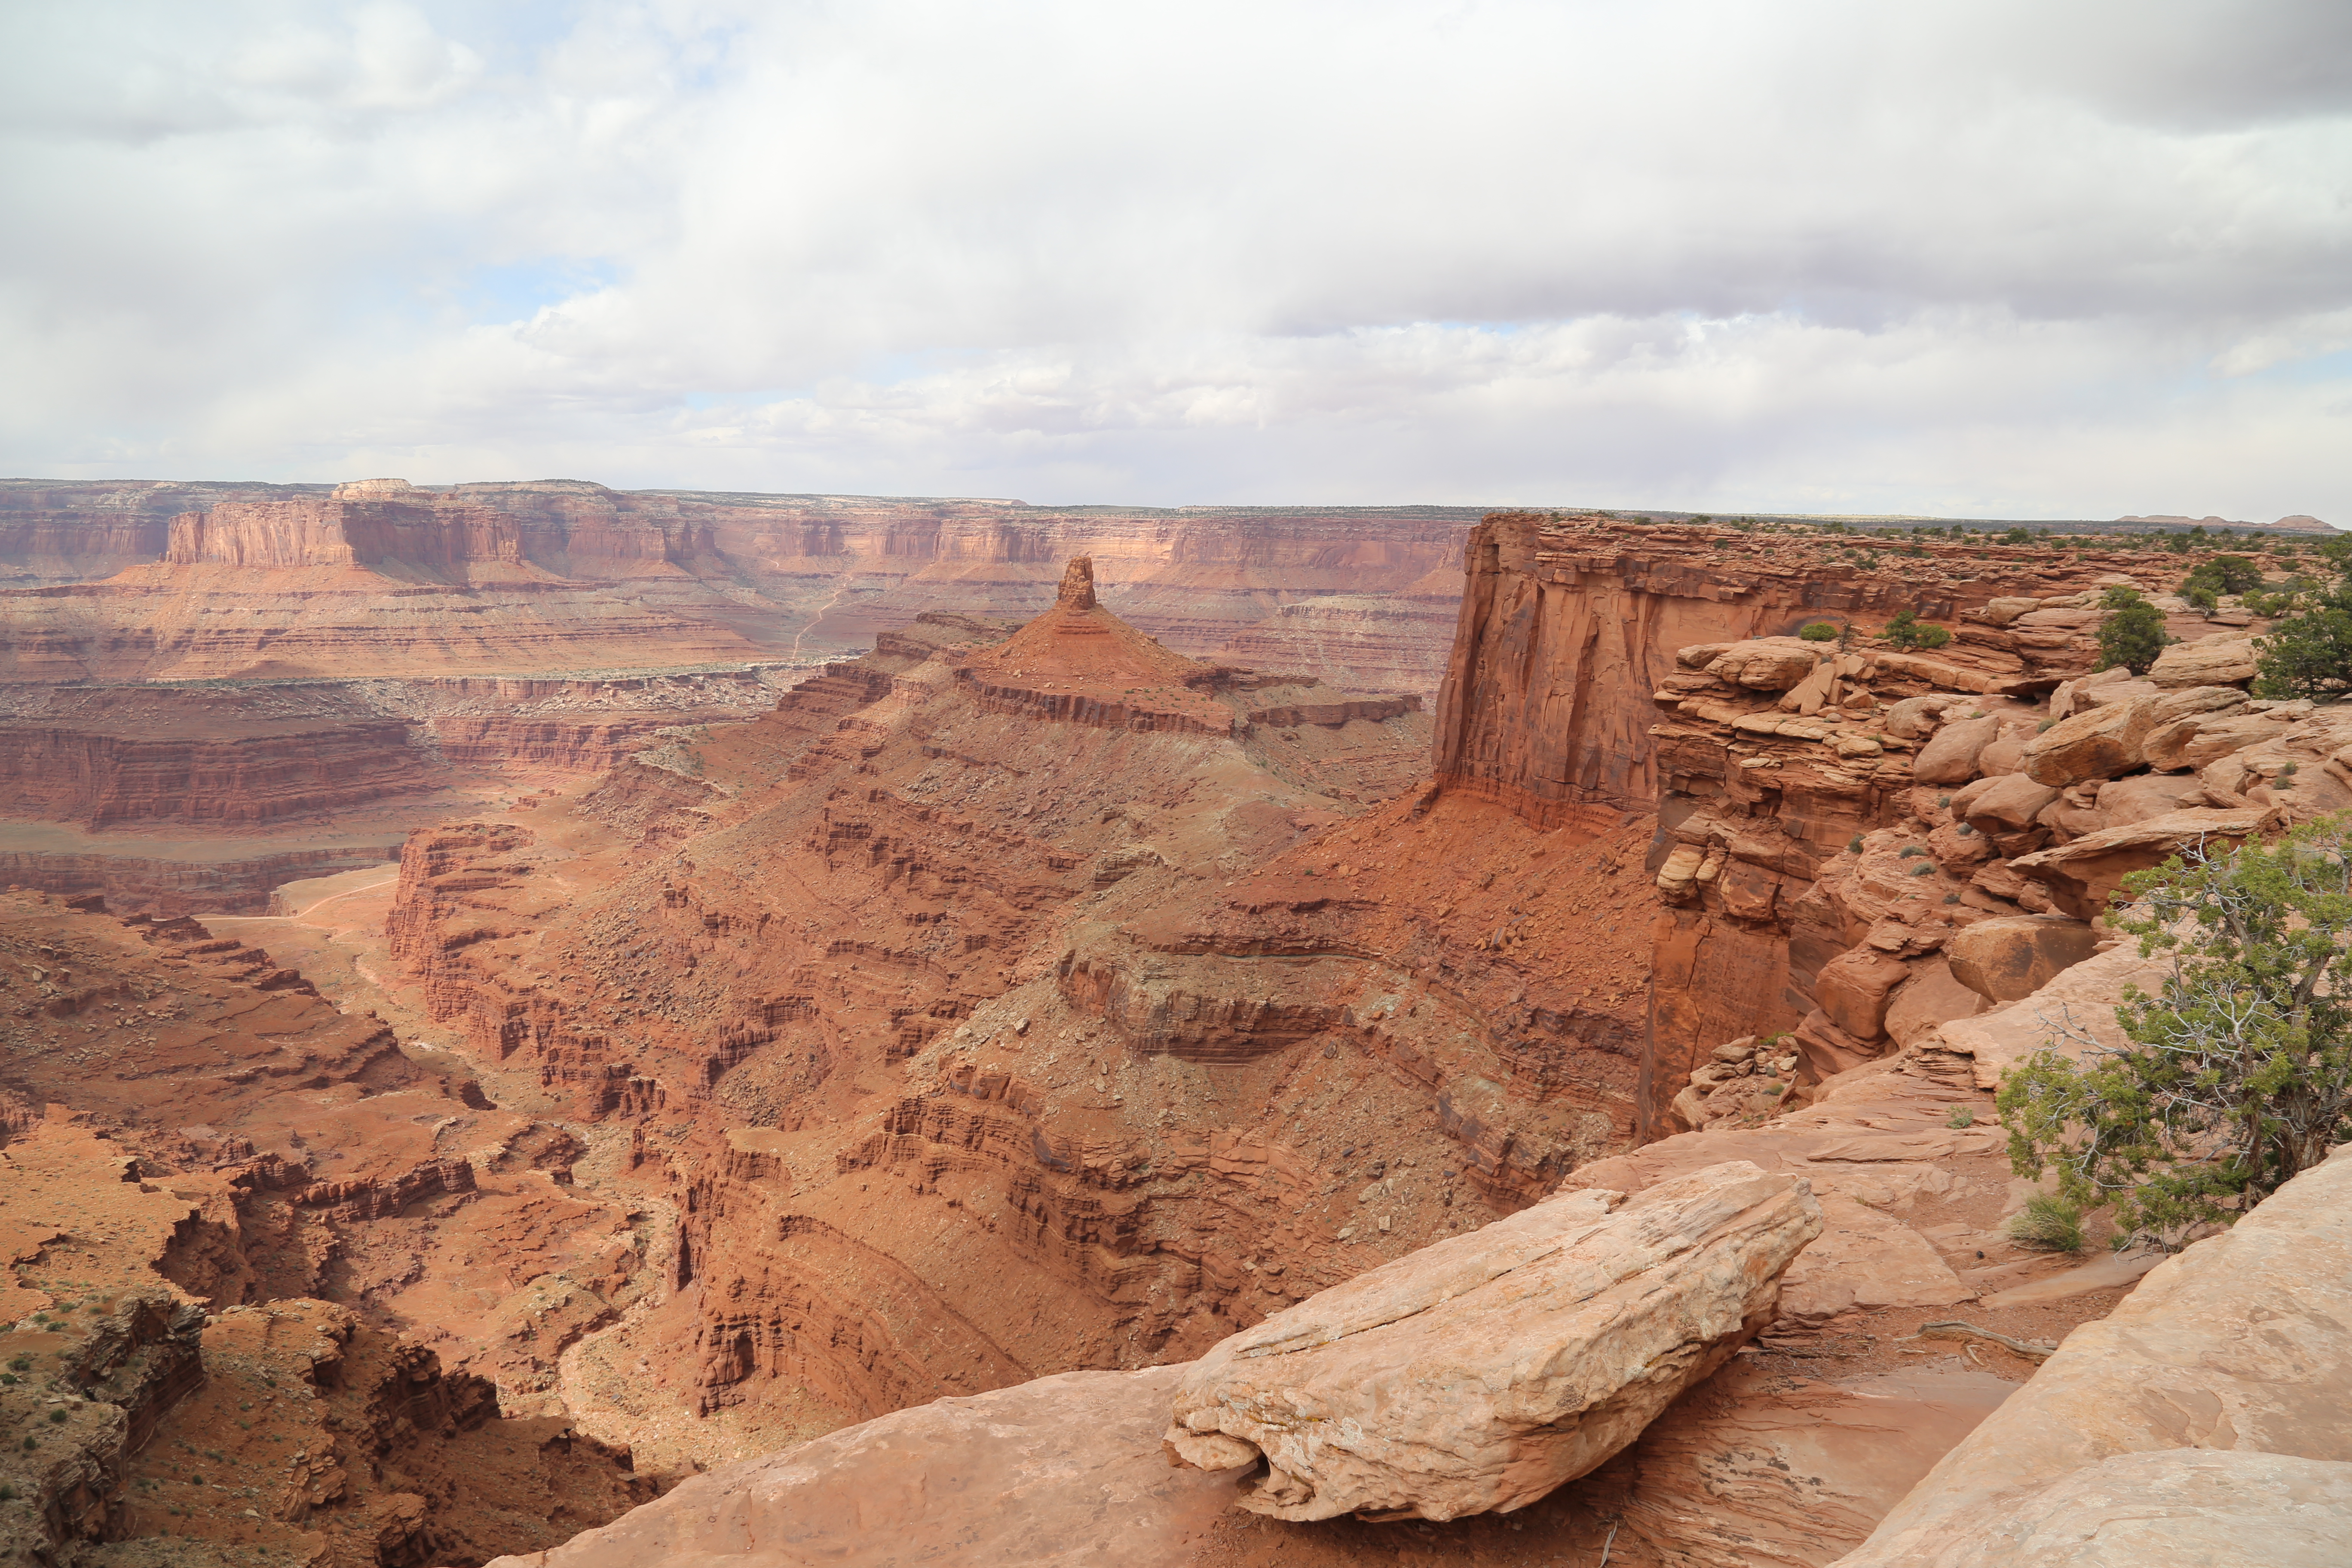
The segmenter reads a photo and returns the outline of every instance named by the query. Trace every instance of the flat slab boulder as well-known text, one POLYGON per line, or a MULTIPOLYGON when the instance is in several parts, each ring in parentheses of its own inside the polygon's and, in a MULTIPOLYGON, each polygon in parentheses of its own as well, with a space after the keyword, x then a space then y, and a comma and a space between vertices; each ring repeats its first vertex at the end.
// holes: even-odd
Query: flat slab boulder
POLYGON ((1798 637, 1769 637, 1735 643, 1724 648, 1706 665, 1704 672, 1726 682, 1758 690, 1783 691, 1795 688, 1813 674, 1815 666, 1834 654, 1831 645, 1807 643, 1798 637))
POLYGON ((2273 808, 2253 806, 2233 809, 2184 808, 2132 824, 2105 828, 2063 845, 2019 858, 2010 867, 2018 876, 2042 882, 2057 909, 2079 920, 2089 920, 2106 913, 2112 898, 2125 877, 2207 843, 2235 843, 2267 829, 2282 818, 2273 808))
POLYGON ((2176 644, 2165 648, 2149 669, 2148 679, 2158 687, 2169 689, 2240 684, 2252 680, 2256 674, 2257 651, 2253 639, 2211 637, 2176 644))
POLYGON ((2143 698, 2081 710, 2026 742, 2022 750, 2023 772, 2034 782, 2055 788, 2118 776, 2143 765, 2142 742, 2156 724, 2154 700, 2143 698))
POLYGON ((1217 1473, 1263 1461, 1263 1473, 1243 1482, 1241 1507, 1298 1521, 1346 1515, 1440 1520, 1521 1508, 1603 1462, 1777 1315, 1781 1273, 1822 1227, 1822 1209, 1805 1179, 1733 1161, 1657 1184, 1633 1199, 1596 1188, 1555 1196, 1469 1235, 1440 1242, 1314 1297, 1221 1342, 1188 1369, 1176 1395, 1167 1446, 1183 1462, 1217 1473))
POLYGON ((2007 1004, 2031 995, 2060 973, 2092 956, 2096 937, 2084 921, 2031 915, 1982 921, 1956 931, 1946 944, 1946 957, 1953 978, 1989 1002, 2007 1004))
POLYGON ((1781 1309, 1783 1321, 1815 1327, 1848 1311, 1892 1308, 1950 1306, 1971 1294, 1923 1236, 1909 1226, 1846 1197, 1832 1194, 1822 1198, 1824 1232, 1801 1253, 1784 1278, 1781 1309))

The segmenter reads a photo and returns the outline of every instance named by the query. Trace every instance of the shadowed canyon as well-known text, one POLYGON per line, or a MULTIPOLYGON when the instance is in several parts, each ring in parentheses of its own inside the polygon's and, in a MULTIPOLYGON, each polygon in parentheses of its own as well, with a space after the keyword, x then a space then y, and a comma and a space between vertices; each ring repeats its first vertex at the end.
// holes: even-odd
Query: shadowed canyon
POLYGON ((2118 1563, 2174 1536, 2315 1564, 2350 1542, 2352 1247, 2339 1154, 2228 1231, 2174 1252, 2037 1248, 2009 1224, 2044 1189, 2013 1173, 1995 1091, 2069 1006, 2095 1039, 2154 965, 2101 918, 2124 878, 2188 846, 2254 839, 2352 807, 2352 706, 2252 697, 2261 603, 2175 593, 2209 550, 2093 535, 2059 540, 1426 508, 1122 510, 372 480, 331 487, 33 484, 1 486, 1 1119, 12 1306, 0 1318, 0 1549, 50 1564, 1098 1564, 2118 1563), (2143 676, 2098 666, 2103 594, 2140 589, 2177 639, 2143 676))

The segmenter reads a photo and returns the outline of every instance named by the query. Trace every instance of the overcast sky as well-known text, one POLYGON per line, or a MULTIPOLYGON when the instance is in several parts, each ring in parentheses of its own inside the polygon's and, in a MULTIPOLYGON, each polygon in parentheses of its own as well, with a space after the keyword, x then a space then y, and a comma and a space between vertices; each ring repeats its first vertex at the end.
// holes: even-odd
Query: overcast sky
POLYGON ((57 477, 593 479, 614 485, 999 496, 1045 502, 1517 502, 2042 517, 2309 512, 2352 526, 2352 4, 2167 0, 1624 0, 1428 4, 1309 0, 800 4, 495 0, 365 4, 80 0, 0 13, 0 473, 57 477))

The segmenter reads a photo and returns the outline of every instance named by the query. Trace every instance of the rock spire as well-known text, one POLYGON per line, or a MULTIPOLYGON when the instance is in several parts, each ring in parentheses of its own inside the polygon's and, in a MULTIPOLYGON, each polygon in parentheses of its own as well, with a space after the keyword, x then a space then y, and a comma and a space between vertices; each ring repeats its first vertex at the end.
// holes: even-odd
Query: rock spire
POLYGON ((1057 607, 1074 611, 1088 611, 1097 607, 1092 561, 1088 555, 1071 558, 1066 566, 1058 590, 1057 607))

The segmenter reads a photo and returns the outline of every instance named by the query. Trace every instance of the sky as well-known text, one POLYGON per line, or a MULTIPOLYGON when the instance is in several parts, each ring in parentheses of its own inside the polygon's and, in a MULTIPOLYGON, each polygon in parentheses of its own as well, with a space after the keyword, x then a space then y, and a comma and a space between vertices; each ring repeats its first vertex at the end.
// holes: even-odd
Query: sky
POLYGON ((1526 504, 2040 518, 2313 514, 2352 527, 2352 4, 2212 0, 1644 0, 734 3, 730 0, 80 1, 0 8, 0 473, 26 477, 453 480, 573 477, 626 487, 1008 497, 1043 503, 1526 504))

